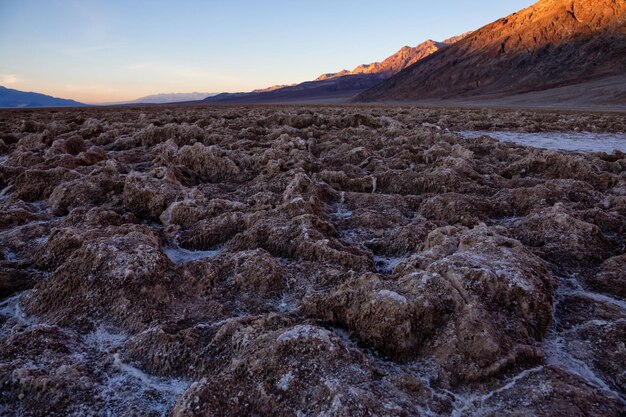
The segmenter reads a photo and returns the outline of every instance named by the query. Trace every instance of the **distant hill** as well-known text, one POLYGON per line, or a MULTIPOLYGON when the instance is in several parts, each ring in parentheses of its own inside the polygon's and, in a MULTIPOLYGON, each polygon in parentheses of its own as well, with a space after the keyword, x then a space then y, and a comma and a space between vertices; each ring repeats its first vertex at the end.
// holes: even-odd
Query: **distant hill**
MULTIPOLYGON (((409 66, 449 45, 448 43, 429 40, 414 47, 405 46, 398 51, 381 62, 360 65, 351 71, 345 70, 339 72, 323 74, 313 81, 309 81, 294 85, 282 86, 276 86, 250 92, 232 93, 224 93, 203 99, 204 103, 265 103, 322 102, 338 102, 345 101, 366 90, 378 84, 409 66)), ((462 35, 449 41, 451 43, 462 37, 462 35)))
POLYGON ((191 92, 193 93, 166 93, 156 94, 150 95, 130 101, 122 103, 124 104, 139 103, 154 104, 173 103, 180 102, 184 102, 202 100, 207 97, 215 95, 216 93, 191 92))
MULTIPOLYGON (((626 74, 626 0, 542 0, 530 7, 494 22, 472 33, 448 48, 443 49, 417 62, 396 75, 358 96, 355 101, 397 101, 472 98, 488 98, 518 95, 558 88, 560 97, 567 97, 562 87, 585 83, 603 78, 610 78, 626 74)), ((584 102, 585 89, 569 89, 569 95, 581 94, 584 102)), ((557 96, 545 93, 544 97, 557 96)), ((534 100, 538 100, 539 95, 534 95, 534 100)))
POLYGON ((297 85, 298 84, 287 84, 283 85, 276 85, 265 88, 253 90, 252 93, 261 93, 268 92, 280 89, 297 85))
POLYGON ((273 89, 267 91, 243 93, 224 93, 209 97, 201 102, 205 103, 244 104, 260 103, 302 103, 325 102, 337 102, 344 101, 356 95, 381 82, 384 78, 375 74, 357 74, 321 80, 304 82, 296 85, 273 89))
POLYGON ((85 104, 72 100, 58 98, 43 94, 31 92, 25 92, 0 86, 0 108, 23 108, 46 107, 66 107, 85 106, 85 104))

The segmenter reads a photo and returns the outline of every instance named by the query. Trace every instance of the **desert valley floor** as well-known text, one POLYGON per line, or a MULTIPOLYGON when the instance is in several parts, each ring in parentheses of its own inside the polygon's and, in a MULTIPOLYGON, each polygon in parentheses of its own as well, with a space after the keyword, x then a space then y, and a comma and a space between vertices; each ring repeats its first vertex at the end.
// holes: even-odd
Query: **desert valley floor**
POLYGON ((458 109, 399 106, 176 107, 15 110, 0 113, 0 415, 35 416, 197 416, 285 415, 302 416, 624 416, 626 410, 626 154, 546 150, 505 143, 478 134, 469 139, 458 133, 468 131, 625 133, 625 113, 458 109))

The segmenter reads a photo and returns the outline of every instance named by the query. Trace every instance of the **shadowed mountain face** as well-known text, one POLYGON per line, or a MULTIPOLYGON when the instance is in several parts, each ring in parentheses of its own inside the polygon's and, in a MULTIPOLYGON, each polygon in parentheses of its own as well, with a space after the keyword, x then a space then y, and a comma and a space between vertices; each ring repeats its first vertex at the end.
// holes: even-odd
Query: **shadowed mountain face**
POLYGON ((212 103, 278 103, 301 102, 321 102, 344 101, 378 84, 382 81, 396 74, 405 68, 458 40, 462 35, 443 42, 437 42, 429 40, 415 47, 405 46, 397 52, 381 62, 360 65, 351 71, 345 70, 335 73, 323 74, 315 80, 294 85, 282 86, 277 86, 245 93, 225 93, 206 98, 203 102, 212 103))
POLYGON ((21 91, 7 88, 0 86, 0 108, 16 108, 39 107, 61 107, 84 106, 84 104, 73 100, 58 98, 38 93, 21 91))
POLYGON ((296 85, 262 91, 243 93, 225 93, 206 98, 202 102, 209 103, 270 103, 309 102, 323 101, 327 102, 338 101, 344 101, 376 85, 386 78, 378 74, 358 74, 343 76, 321 80, 304 82, 296 85))
POLYGON ((422 99, 509 95, 547 89, 622 74, 626 71, 626 0, 543 0, 530 7, 479 29, 450 47, 431 55, 357 97, 357 101, 414 100, 422 99))

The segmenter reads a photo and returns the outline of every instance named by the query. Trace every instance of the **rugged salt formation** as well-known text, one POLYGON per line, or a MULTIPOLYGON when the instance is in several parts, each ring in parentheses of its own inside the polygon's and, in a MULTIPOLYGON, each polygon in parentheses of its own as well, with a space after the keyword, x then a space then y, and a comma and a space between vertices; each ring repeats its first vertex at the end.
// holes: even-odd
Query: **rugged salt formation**
POLYGON ((2 112, 0 120, 0 415, 281 415, 480 416, 555 415, 621 416, 626 412, 626 299, 626 155, 620 152, 581 154, 526 148, 486 138, 466 139, 453 131, 481 130, 626 132, 626 118, 618 115, 377 107, 264 108, 163 107, 146 109, 88 109, 2 112))

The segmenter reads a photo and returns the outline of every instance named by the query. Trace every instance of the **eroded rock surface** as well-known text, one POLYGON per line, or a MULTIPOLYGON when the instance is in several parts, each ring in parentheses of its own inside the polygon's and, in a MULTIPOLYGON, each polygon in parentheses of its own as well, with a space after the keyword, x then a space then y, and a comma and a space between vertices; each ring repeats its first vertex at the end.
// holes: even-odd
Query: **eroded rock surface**
POLYGON ((6 111, 0 117, 0 415, 122 415, 467 416, 571 415, 618 416, 626 414, 626 274, 626 155, 620 152, 581 154, 531 149, 483 138, 465 139, 450 130, 479 129, 624 131, 626 122, 620 115, 383 107, 249 107, 149 108, 6 111))

